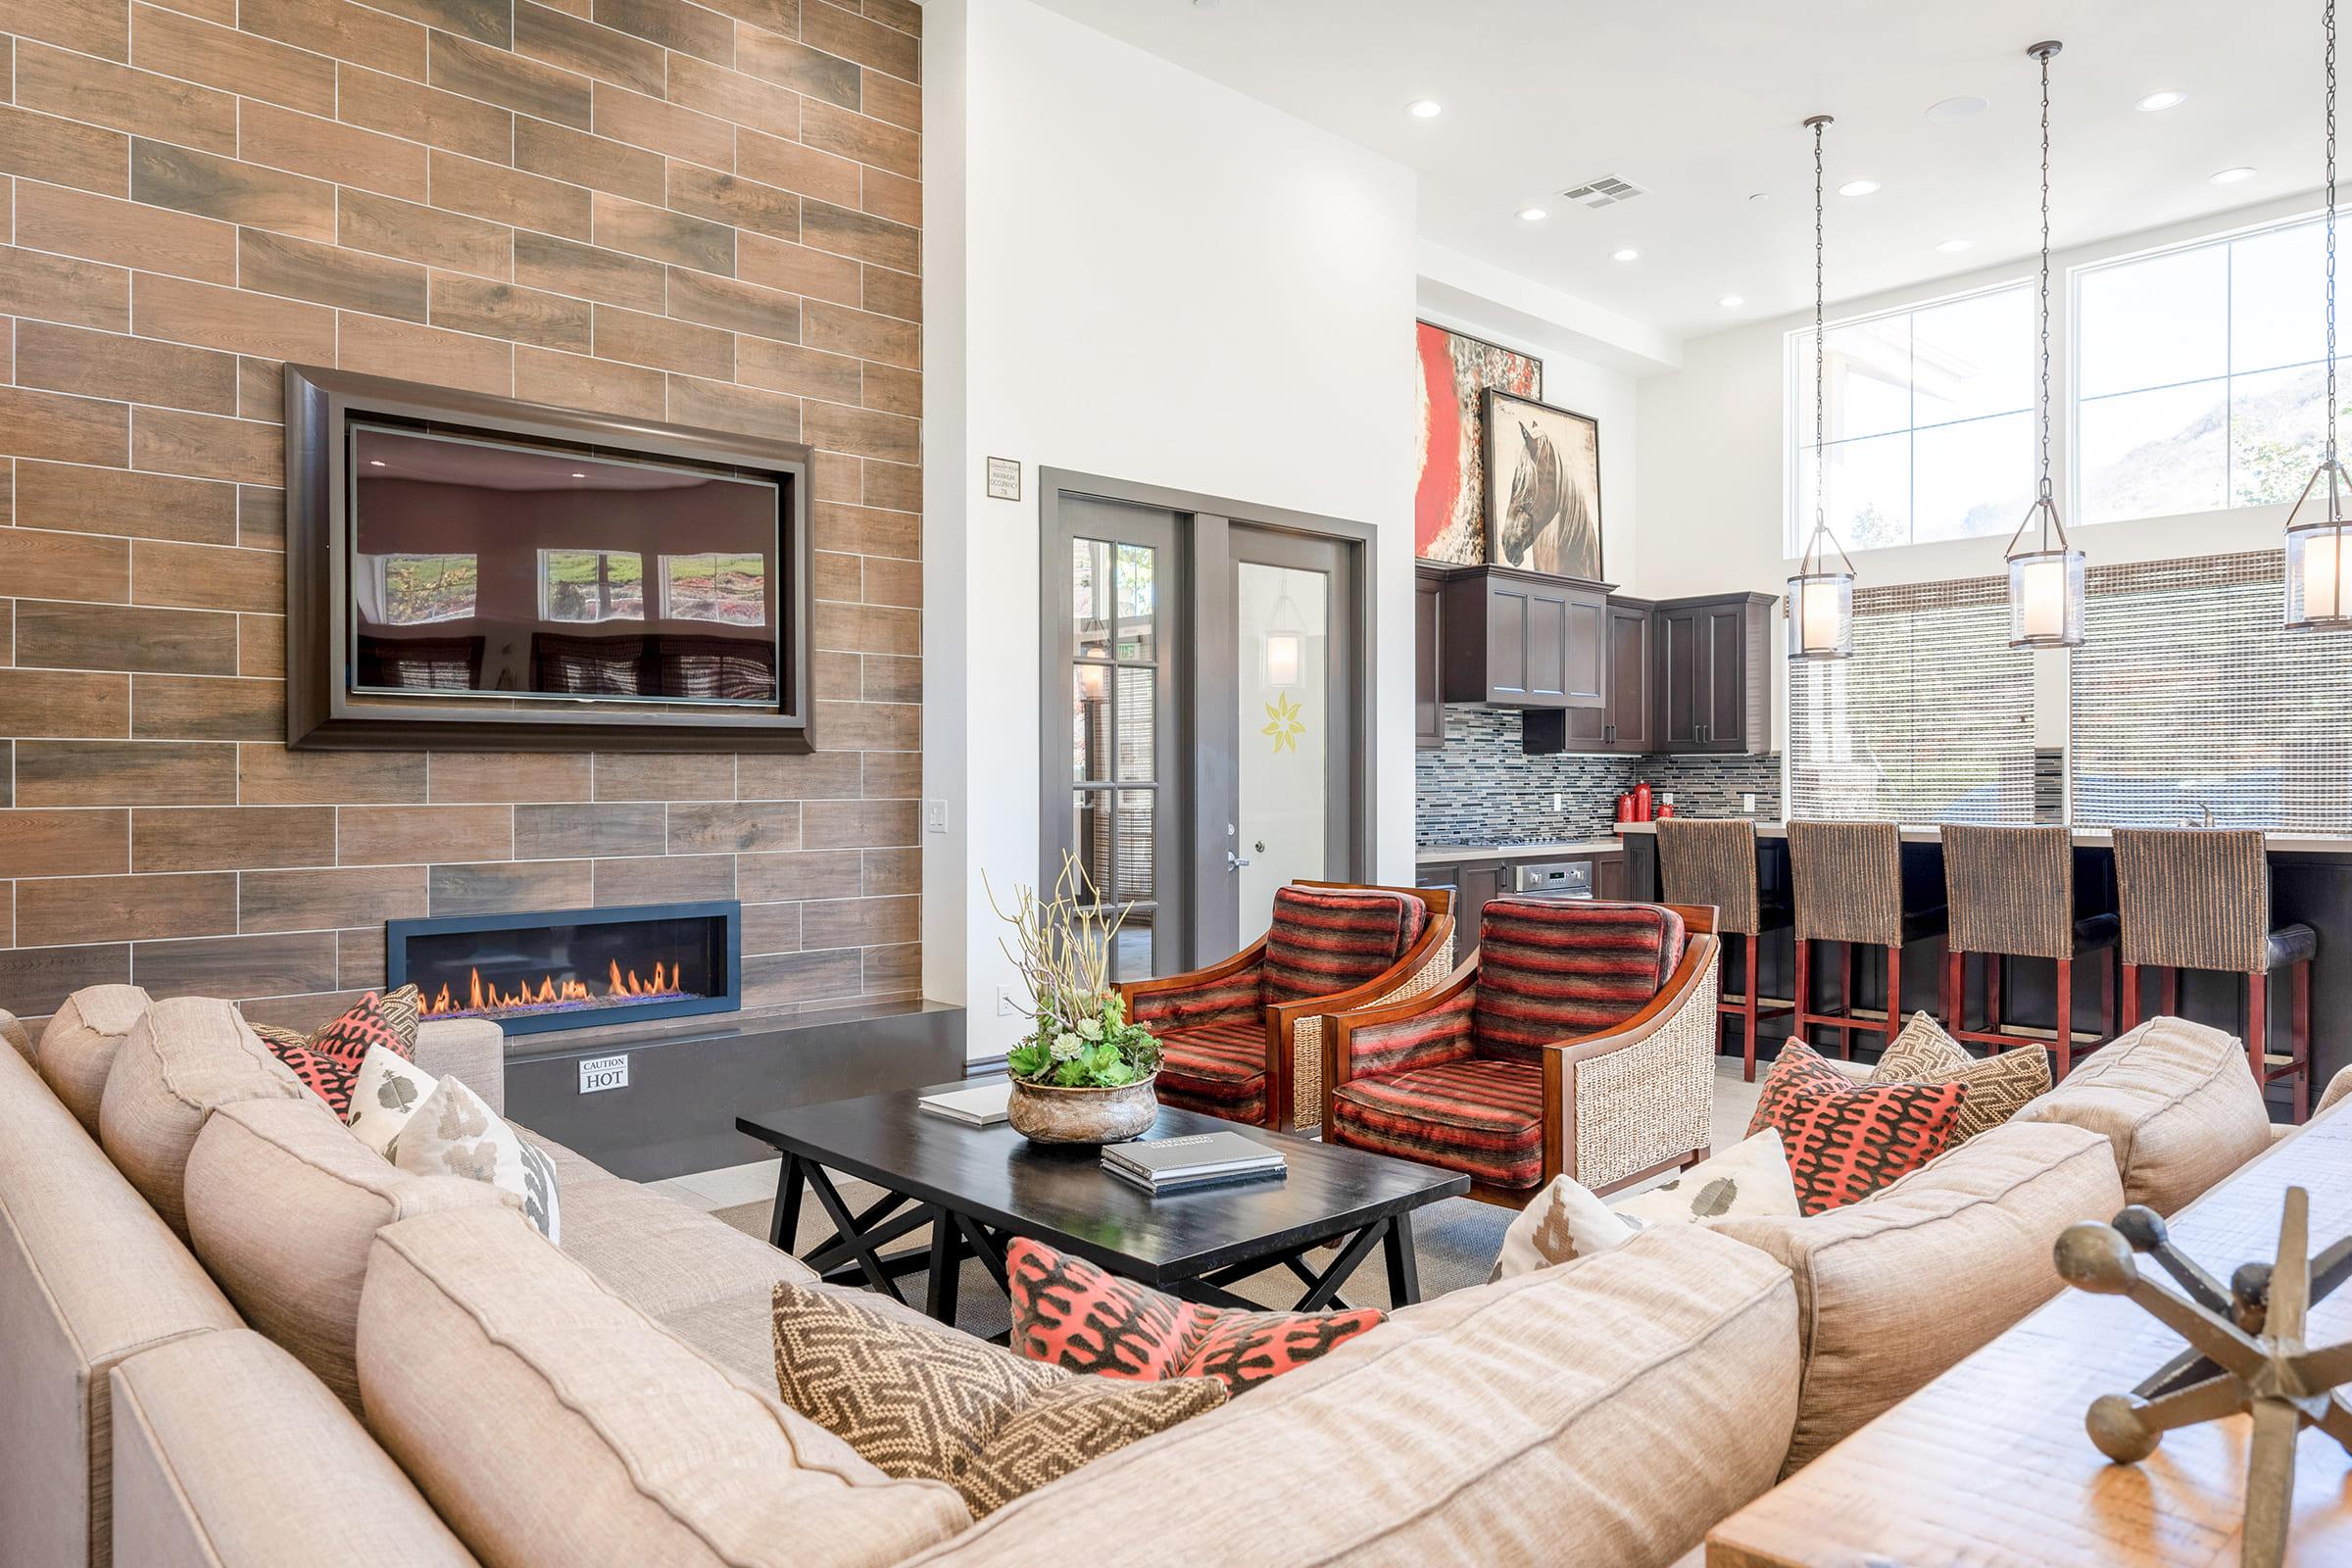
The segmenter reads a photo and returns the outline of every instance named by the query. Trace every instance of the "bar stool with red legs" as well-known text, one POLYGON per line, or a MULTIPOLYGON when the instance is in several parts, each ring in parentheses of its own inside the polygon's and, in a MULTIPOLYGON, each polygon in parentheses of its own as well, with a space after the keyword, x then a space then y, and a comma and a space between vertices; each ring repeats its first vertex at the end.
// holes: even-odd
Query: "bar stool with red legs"
POLYGON ((2093 1050, 2114 1037, 2115 960, 2119 921, 2111 912, 2076 918, 2073 834, 2067 827, 1945 824, 1941 830, 1949 927, 1944 990, 1948 1032, 1955 1039, 1999 1049, 2038 1044, 2049 1048, 2053 1079, 2064 1079, 2077 1050, 2093 1050), (2002 999, 2011 958, 2049 959, 2056 965, 2053 1028, 2044 1032, 2004 1021, 2002 999), (2083 1034, 2073 1029, 2072 994, 2074 961, 2094 954, 2101 981, 2100 1028, 2083 1034), (1985 1000, 1982 1028, 1964 1028, 1968 991, 1967 958, 1973 954, 1984 958, 1985 1000))
POLYGON ((1888 1046, 1902 1026, 1900 978, 1903 950, 1909 943, 1940 936, 1946 925, 1944 906, 1904 907, 1899 829, 1891 822, 1790 821, 1788 825, 1795 936, 1794 1025, 1797 1035, 1818 1042, 1817 1030, 1837 1030, 1840 1056, 1851 1057, 1854 1033, 1878 1032, 1888 1046), (1840 944, 1841 979, 1838 1011, 1815 1010, 1810 994, 1813 944, 1823 942, 1840 944), (1884 1013, 1857 1007, 1853 975, 1856 949, 1882 950, 1887 969, 1884 1013))
POLYGON ((1785 899, 1769 902, 1761 895, 1754 825, 1748 820, 1668 817, 1657 820, 1654 838, 1665 904, 1677 906, 1715 906, 1719 938, 1737 933, 1742 937, 1743 976, 1736 996, 1729 990, 1731 963, 1725 962, 1726 984, 1718 1004, 1720 1037, 1734 1016, 1741 1022, 1744 1080, 1754 1081, 1759 1021, 1793 1012, 1791 1002, 1761 1003, 1758 992, 1758 944, 1762 933, 1789 926, 1792 912, 1785 899))
POLYGON ((2185 968, 2242 975, 2244 1033, 2250 1068, 2261 1086, 2291 1079, 2294 1122, 2308 1119, 2310 1086, 2310 974, 2318 938, 2308 924, 2273 925, 2270 872, 2264 834, 2258 830, 2116 828, 2113 835, 2122 929, 2122 1028, 2132 1029, 2139 1016, 2140 970, 2159 969, 2163 1012, 2179 1013, 2179 973, 2185 968), (2269 1052, 2269 977, 2285 969, 2291 990, 2288 1052, 2283 1056, 2269 1052))

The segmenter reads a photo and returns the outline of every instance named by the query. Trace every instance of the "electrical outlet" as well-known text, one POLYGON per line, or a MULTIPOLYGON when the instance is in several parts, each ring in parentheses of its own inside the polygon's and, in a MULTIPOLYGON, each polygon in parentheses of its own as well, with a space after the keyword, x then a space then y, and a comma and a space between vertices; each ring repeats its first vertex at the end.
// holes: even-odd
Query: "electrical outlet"
POLYGON ((944 834, 948 829, 948 807, 944 800, 926 801, 924 809, 925 827, 928 832, 944 834))
POLYGON ((1673 792, 1669 791, 1660 793, 1659 799, 1660 804, 1671 806, 1675 804, 1676 798, 1673 792))
POLYGON ((996 993, 996 1012, 998 1016, 1013 1016, 1016 1012, 1012 989, 1005 986, 998 986, 996 993))
POLYGON ((1741 797, 1741 808, 1743 813, 1753 814, 1757 808, 1757 796, 1752 793, 1743 793, 1741 797))
POLYGON ((1551 799, 1551 808, 1555 813, 1564 810, 1564 794, 1560 792, 1553 792, 1551 799))

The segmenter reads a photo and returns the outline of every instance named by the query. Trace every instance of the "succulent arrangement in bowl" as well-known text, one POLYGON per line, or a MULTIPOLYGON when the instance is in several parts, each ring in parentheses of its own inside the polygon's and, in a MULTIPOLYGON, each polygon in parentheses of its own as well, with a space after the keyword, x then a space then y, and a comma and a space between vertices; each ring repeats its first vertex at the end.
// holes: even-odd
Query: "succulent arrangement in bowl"
POLYGON ((1020 1010, 1033 1021, 1029 1033, 1007 1053, 1013 1089, 1008 1108, 1011 1125, 1035 1142, 1101 1144, 1139 1136, 1157 1114, 1151 1084, 1160 1061, 1160 1045, 1148 1029, 1128 1019, 1124 1001, 1110 978, 1110 955, 1125 912, 1106 910, 1094 883, 1076 857, 1065 852, 1062 866, 1050 895, 1017 885, 1009 911, 989 892, 992 908, 1011 929, 1000 944, 1020 974, 1029 999, 1020 1010))

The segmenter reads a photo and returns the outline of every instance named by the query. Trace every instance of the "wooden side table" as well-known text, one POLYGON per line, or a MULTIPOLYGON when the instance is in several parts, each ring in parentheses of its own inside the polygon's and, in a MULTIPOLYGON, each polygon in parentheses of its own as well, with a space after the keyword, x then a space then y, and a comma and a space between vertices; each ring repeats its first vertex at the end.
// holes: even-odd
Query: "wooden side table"
MULTIPOLYGON (((2182 1343, 2127 1300, 2068 1292, 1709 1533, 1707 1568, 2235 1568, 2250 1423, 2242 1416, 2168 1434, 2154 1457, 2136 1466, 2112 1466, 2091 1446, 2082 1424, 2087 1404, 2101 1393, 2126 1392, 2181 1348, 2182 1343)), ((2171 1234, 2189 1254, 2225 1280, 2239 1262, 2274 1255, 2283 1190, 2299 1184, 2311 1193, 2314 1251, 2352 1232, 2352 1111, 2338 1110, 2270 1150, 2171 1220, 2171 1234)), ((2323 1435, 2308 1431, 2299 1446, 2289 1565, 2352 1563, 2352 1459, 2323 1435)), ((2352 1290, 2344 1290, 2313 1309, 2309 1337, 2316 1346, 2352 1339, 2352 1290)))

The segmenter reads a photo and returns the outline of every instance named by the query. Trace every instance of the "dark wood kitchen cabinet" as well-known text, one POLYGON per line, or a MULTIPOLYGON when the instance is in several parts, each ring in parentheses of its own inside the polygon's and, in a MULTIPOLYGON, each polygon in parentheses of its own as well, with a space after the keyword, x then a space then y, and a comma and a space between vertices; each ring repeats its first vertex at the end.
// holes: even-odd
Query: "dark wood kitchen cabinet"
POLYGON ((1644 754, 1652 751, 1651 645, 1653 618, 1652 607, 1647 601, 1611 597, 1607 600, 1605 628, 1604 704, 1600 709, 1572 709, 1565 713, 1562 751, 1572 754, 1644 754))
POLYGON ((1452 911, 1456 922, 1455 952, 1458 961, 1477 945, 1482 913, 1487 903, 1503 895, 1509 888, 1508 870, 1500 859, 1487 859, 1446 864, 1421 864, 1417 869, 1416 884, 1423 888, 1445 888, 1453 894, 1452 911))
POLYGON ((1440 607, 1440 688, 1443 701, 1530 710, 1601 709, 1605 704, 1604 676, 1607 663, 1607 591, 1604 585, 1489 565, 1453 569, 1445 576, 1440 607))
POLYGON ((1653 733, 1648 749, 1663 753, 1756 755, 1772 750, 1769 639, 1776 598, 1752 593, 1659 602, 1653 612, 1651 659, 1653 733))
POLYGON ((1445 739, 1445 713, 1441 675, 1443 622, 1442 606, 1446 569, 1423 563, 1416 565, 1415 588, 1415 745, 1417 749, 1442 749, 1445 739))

